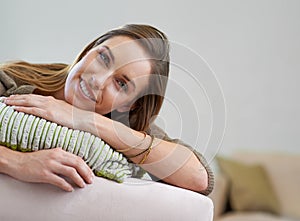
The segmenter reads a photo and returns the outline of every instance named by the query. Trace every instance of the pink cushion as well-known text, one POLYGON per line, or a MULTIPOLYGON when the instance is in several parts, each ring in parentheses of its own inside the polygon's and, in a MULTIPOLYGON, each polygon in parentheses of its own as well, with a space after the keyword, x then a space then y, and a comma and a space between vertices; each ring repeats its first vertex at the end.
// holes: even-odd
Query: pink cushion
POLYGON ((213 216, 213 205, 211 200, 207 197, 191 191, 160 183, 130 178, 125 180, 124 184, 120 184, 100 177, 96 177, 93 184, 83 189, 76 188, 74 192, 69 193, 52 186, 45 184, 34 184, 21 182, 0 173, 0 219, 5 221, 14 220, 31 221, 40 220, 45 221, 88 220, 128 220, 132 221, 137 220, 190 220, 188 221, 196 220, 211 221, 213 216))

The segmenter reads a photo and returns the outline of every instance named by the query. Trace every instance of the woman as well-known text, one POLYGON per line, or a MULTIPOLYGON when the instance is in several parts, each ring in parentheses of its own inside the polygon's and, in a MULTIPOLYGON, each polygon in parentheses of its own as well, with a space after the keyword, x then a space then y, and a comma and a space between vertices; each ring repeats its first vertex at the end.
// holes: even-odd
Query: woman
MULTIPOLYGON (((35 115, 65 126, 86 131, 100 137, 117 150, 124 153, 132 162, 139 164, 151 174, 164 182, 208 195, 212 190, 213 182, 212 174, 202 155, 180 141, 171 139, 159 128, 152 123, 159 111, 163 101, 169 70, 169 48, 168 41, 165 35, 155 28, 147 25, 137 25, 131 24, 108 32, 90 43, 79 55, 72 65, 58 64, 31 64, 23 62, 8 63, 1 66, 0 70, 1 75, 0 96, 10 96, 4 100, 7 105, 13 105, 16 110, 35 115)), ((70 178, 80 187, 84 187, 86 183, 92 183, 93 173, 82 159, 59 148, 28 153, 15 152, 0 145, 0 172, 24 181, 49 183, 57 186, 67 191, 72 191, 73 187, 62 176, 70 178)))

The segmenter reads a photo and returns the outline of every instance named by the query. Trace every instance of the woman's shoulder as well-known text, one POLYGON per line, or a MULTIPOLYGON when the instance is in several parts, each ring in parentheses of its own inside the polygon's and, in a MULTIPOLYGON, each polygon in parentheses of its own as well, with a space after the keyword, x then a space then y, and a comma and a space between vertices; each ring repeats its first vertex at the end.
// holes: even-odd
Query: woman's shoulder
POLYGON ((34 92, 35 86, 22 83, 21 81, 18 81, 10 76, 5 72, 1 70, 0 71, 0 96, 9 96, 13 94, 29 94, 34 92))

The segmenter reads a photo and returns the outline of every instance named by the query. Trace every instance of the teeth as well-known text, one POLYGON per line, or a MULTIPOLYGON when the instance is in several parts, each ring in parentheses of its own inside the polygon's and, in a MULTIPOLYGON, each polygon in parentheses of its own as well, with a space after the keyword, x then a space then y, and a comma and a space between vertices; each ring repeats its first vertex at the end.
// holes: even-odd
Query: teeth
POLYGON ((92 95, 91 95, 87 89, 85 84, 84 81, 80 81, 80 86, 84 94, 92 100, 95 101, 95 100, 92 95))

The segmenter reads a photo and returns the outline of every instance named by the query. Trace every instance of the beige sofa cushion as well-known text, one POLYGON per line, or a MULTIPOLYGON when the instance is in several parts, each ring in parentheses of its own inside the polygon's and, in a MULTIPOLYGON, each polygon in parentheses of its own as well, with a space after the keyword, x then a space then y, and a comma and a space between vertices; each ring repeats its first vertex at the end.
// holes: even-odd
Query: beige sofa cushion
POLYGON ((280 213, 280 208, 278 200, 268 176, 263 167, 259 165, 250 165, 234 160, 228 158, 218 157, 218 163, 221 170, 230 180, 229 199, 231 206, 234 211, 264 211, 273 213, 278 214, 280 213))
POLYGON ((233 154, 233 158, 240 160, 247 163, 259 163, 264 166, 269 176, 281 206, 281 211, 282 215, 293 218, 300 219, 300 209, 299 205, 300 199, 300 190, 299 186, 300 182, 300 155, 285 154, 277 153, 272 154, 268 153, 265 154, 261 153, 240 153, 242 152, 233 154))
POLYGON ((233 213, 229 213, 223 216, 219 219, 214 220, 217 221, 297 221, 295 220, 283 217, 276 216, 271 214, 260 212, 235 212, 233 213))

